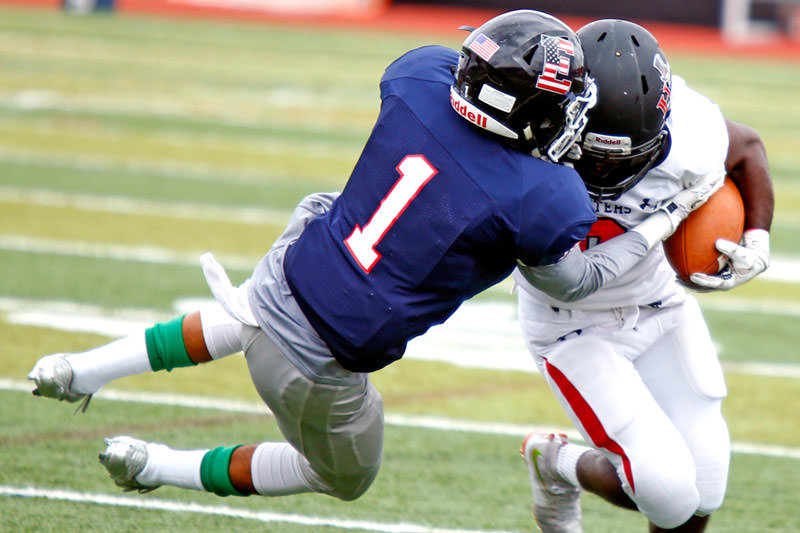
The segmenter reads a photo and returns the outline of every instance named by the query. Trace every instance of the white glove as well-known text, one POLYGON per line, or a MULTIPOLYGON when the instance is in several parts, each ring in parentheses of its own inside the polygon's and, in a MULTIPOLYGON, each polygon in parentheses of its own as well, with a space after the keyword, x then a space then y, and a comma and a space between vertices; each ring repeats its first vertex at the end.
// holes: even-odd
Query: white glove
POLYGON ((712 275, 697 273, 690 276, 692 283, 705 288, 720 290, 729 290, 750 280, 767 269, 769 264, 769 233, 762 229, 754 229, 744 232, 741 245, 725 239, 717 239, 716 244, 717 250, 729 257, 728 263, 718 274, 712 275))
POLYGON ((680 223, 693 211, 702 205, 718 190, 723 186, 726 174, 723 168, 705 175, 688 187, 683 189, 667 201, 645 220, 631 229, 644 236, 651 248, 674 233, 680 223))

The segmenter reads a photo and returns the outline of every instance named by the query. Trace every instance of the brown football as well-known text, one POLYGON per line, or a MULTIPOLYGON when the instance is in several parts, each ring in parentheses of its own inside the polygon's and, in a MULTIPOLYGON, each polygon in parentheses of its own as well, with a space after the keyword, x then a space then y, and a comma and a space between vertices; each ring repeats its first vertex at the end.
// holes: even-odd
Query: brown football
POLYGON ((680 279, 691 286, 689 278, 692 273, 716 274, 726 265, 727 258, 716 250, 715 242, 719 237, 738 243, 742 236, 745 216, 743 202, 738 189, 730 178, 726 178, 723 186, 703 205, 688 216, 679 226, 674 234, 664 241, 664 249, 668 260, 680 279))

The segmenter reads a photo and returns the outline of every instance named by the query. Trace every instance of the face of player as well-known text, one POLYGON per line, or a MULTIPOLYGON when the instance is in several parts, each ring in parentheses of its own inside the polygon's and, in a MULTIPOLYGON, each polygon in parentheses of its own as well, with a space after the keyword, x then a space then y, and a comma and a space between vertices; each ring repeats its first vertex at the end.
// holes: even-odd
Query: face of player
POLYGON ((575 168, 583 179, 591 196, 597 199, 614 199, 638 183, 651 168, 661 162, 669 151, 669 135, 665 129, 659 136, 644 145, 630 149, 629 153, 621 154, 595 147, 589 147, 584 143, 582 157, 573 163, 575 168))

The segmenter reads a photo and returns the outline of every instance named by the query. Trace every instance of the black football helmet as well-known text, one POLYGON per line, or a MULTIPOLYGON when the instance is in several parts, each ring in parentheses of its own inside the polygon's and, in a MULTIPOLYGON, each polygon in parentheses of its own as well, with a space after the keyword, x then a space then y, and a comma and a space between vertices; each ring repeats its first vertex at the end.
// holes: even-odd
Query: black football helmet
POLYGON ((583 62, 583 53, 576 35, 566 24, 547 14, 532 10, 515 10, 495 17, 472 31, 463 44, 451 92, 451 104, 459 114, 474 125, 494 133, 514 148, 557 162, 574 146, 587 122, 586 114, 596 101, 594 83, 586 74, 583 62))
POLYGON ((598 89, 597 104, 591 113, 581 146, 582 155, 574 164, 589 192, 595 199, 614 199, 638 183, 649 169, 662 161, 669 149, 669 133, 665 125, 670 110, 671 76, 668 62, 654 37, 642 26, 623 20, 608 19, 591 22, 576 32, 583 47, 588 74, 596 81, 598 89))

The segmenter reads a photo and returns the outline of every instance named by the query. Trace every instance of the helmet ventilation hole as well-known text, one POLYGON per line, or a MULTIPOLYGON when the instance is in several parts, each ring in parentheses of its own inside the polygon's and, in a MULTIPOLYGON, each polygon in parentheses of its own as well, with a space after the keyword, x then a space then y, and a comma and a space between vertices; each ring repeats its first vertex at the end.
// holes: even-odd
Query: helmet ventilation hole
POLYGON ((600 42, 604 40, 607 35, 607 32, 604 32, 598 37, 597 42, 600 42))
POLYGON ((533 59, 535 53, 538 48, 538 44, 533 46, 530 50, 523 55, 523 59, 530 65, 532 65, 533 59))
POLYGON ((641 77, 642 89, 644 94, 647 94, 649 89, 646 78, 643 74, 641 77))
POLYGON ((640 45, 638 41, 634 35, 629 36, 636 47, 640 47, 640 45))

